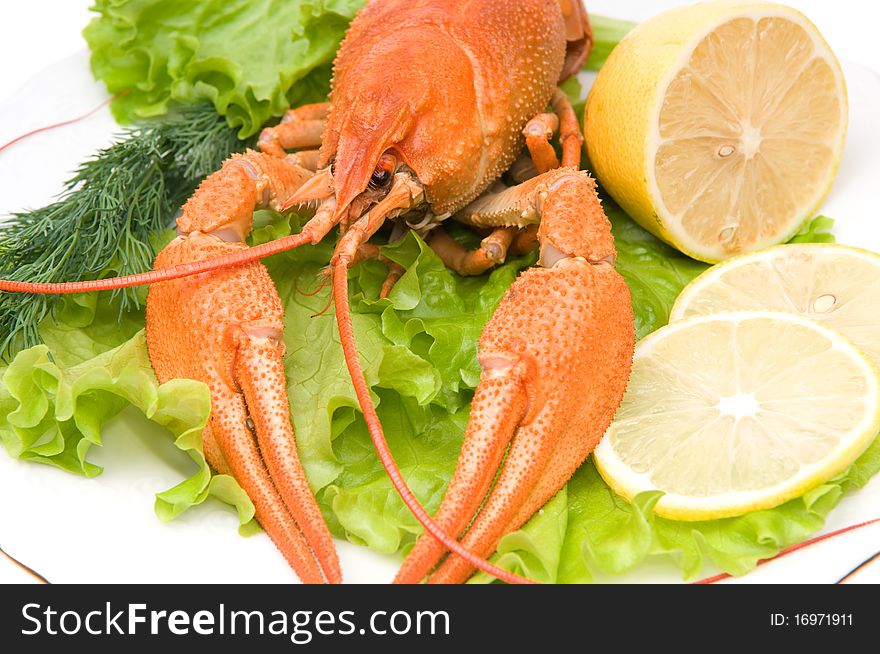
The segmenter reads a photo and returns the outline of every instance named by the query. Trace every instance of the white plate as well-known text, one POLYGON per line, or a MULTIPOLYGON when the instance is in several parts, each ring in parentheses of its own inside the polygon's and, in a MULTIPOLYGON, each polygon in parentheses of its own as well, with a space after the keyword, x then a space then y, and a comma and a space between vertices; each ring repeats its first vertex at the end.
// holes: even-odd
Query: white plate
MULTIPOLYGON (((297 580, 264 533, 246 539, 237 535, 235 515, 219 502, 210 501, 168 524, 160 523, 153 513, 154 494, 175 484, 191 472, 187 457, 174 449, 166 432, 145 421, 135 434, 128 421, 115 420, 105 431, 105 447, 92 449, 91 460, 105 467, 104 473, 91 481, 44 465, 15 461, 0 450, 0 547, 54 582, 248 582, 291 583, 297 580)), ((850 94, 850 131, 840 175, 822 211, 836 219, 838 241, 880 251, 877 184, 880 179, 880 136, 875 121, 880 112, 880 76, 865 67, 844 65, 850 94)), ((77 164, 108 143, 118 128, 106 109, 81 122, 31 137, 0 154, 0 214, 49 203, 77 164)), ((0 108, 0 143, 36 127, 84 113, 107 96, 102 87, 91 79, 85 51, 43 71, 0 108)), ((760 568, 738 582, 833 582, 876 551, 880 540, 880 524, 810 548, 760 568)), ((346 582, 387 582, 392 578, 400 559, 337 541, 346 582)), ((865 489, 846 497, 828 518, 827 531, 880 516, 880 478, 876 478, 865 489)), ((603 581, 642 582, 679 582, 681 577, 671 560, 653 559, 625 577, 602 577, 603 581)), ((0 557, 0 582, 12 583, 31 579, 16 567, 0 557)), ((860 574, 858 581, 880 581, 879 564, 860 574)))

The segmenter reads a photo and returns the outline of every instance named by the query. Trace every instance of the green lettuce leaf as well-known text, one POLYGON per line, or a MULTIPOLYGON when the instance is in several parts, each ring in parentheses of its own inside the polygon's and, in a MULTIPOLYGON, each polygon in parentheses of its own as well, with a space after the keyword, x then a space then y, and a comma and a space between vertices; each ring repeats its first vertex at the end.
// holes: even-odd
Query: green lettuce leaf
POLYGON ((617 269, 628 283, 634 308, 636 335, 640 339, 666 324, 673 303, 686 284, 708 268, 707 264, 692 259, 659 240, 640 227, 610 200, 605 200, 603 207, 610 220, 618 254, 617 269))
POLYGON ((593 48, 585 65, 585 70, 597 71, 602 67, 613 49, 637 24, 631 21, 621 20, 594 14, 590 14, 589 18, 593 33, 593 48))
MULTIPOLYGON (((357 421, 333 445, 343 469, 337 479, 320 493, 319 502, 334 534, 383 553, 393 553, 410 546, 421 531, 421 526, 400 499, 377 458, 370 438, 362 421, 357 421)), ((391 449, 404 477, 418 499, 430 511, 436 511, 454 469, 468 415, 466 410, 449 413, 433 405, 424 410, 391 393, 380 391, 379 414, 391 449)))
POLYGON ((3 372, 0 387, 0 440, 10 455, 23 460, 47 464, 89 477, 99 474, 102 468, 86 460, 89 448, 102 445, 101 432, 105 424, 129 405, 139 409, 145 418, 169 430, 177 447, 187 454, 195 464, 194 475, 156 497, 156 513, 163 520, 173 519, 188 507, 199 504, 212 494, 237 508, 242 525, 250 529, 254 511, 251 501, 230 476, 213 474, 205 461, 201 447, 201 432, 210 413, 210 400, 206 386, 196 381, 178 379, 159 385, 149 361, 143 329, 118 346, 107 349, 103 340, 114 321, 104 321, 108 309, 105 305, 95 312, 96 320, 81 329, 80 337, 72 339, 78 349, 64 353, 62 344, 71 341, 72 328, 59 325, 61 349, 55 350, 44 344, 22 351, 3 372), (95 356, 68 367, 59 362, 85 354, 84 344, 90 333, 101 337, 94 345, 95 356))
POLYGON ((832 232, 834 220, 826 216, 820 215, 811 220, 806 222, 790 241, 792 243, 830 243, 835 242, 835 238, 832 232))
MULTIPOLYGON (((61 296, 55 310, 53 318, 44 320, 39 327, 40 338, 53 354, 53 361, 64 368, 78 365, 122 344, 144 328, 144 315, 142 310, 121 311, 121 298, 108 292, 69 295, 61 296)), ((137 306, 143 307, 147 289, 139 289, 137 306)))
POLYGON ((280 115, 291 106, 325 99, 329 82, 331 62, 350 19, 363 4, 363 0, 96 0, 93 10, 99 13, 83 32, 91 50, 91 65, 94 76, 105 83, 111 94, 126 93, 112 102, 113 115, 122 123, 166 113, 171 101, 190 103, 208 99, 243 138, 255 134, 270 117, 280 115))

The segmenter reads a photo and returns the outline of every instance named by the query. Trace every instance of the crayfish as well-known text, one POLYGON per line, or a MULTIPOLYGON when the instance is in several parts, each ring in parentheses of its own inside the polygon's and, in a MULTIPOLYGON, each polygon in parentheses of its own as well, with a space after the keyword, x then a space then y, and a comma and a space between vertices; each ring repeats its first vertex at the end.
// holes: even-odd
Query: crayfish
MULTIPOLYGON (((485 561, 504 535, 520 527, 565 484, 599 441, 620 402, 628 379, 634 345, 633 317, 627 285, 614 269, 616 247, 590 175, 579 169, 583 139, 575 113, 557 84, 580 69, 593 44, 589 21, 581 0, 373 0, 355 17, 337 54, 330 102, 290 109, 279 125, 263 130, 256 150, 237 155, 204 180, 182 209, 176 238, 157 255, 154 271, 126 277, 59 284, 0 283, 0 290, 66 294, 152 283, 147 300, 147 337, 151 362, 161 383, 179 377, 201 380, 211 389, 212 414, 202 436, 206 458, 214 469, 232 474, 253 500, 258 519, 303 582, 340 582, 342 576, 335 548, 298 458, 285 387, 281 300, 260 258, 319 241, 338 226, 340 236, 330 263, 337 323, 351 379, 376 449, 398 492, 426 529, 398 572, 397 582, 463 582, 479 567, 509 582, 524 580, 485 561), (359 362, 348 303, 348 270, 360 260, 382 256, 369 239, 388 221, 394 221, 392 236, 414 228, 449 266, 462 275, 477 275, 504 261, 508 253, 539 247, 539 265, 519 275, 479 338, 481 372, 457 466, 437 514, 431 519, 408 489, 389 452, 359 362), (255 208, 269 205, 280 212, 310 204, 318 207, 300 232, 253 248, 245 244, 255 208), (484 231, 480 247, 469 251, 443 230, 449 218, 484 231), (508 169, 519 184, 507 187, 498 180, 508 169), (550 140, 559 132, 561 162, 550 140)), ((401 272, 391 263, 385 294, 401 272)))

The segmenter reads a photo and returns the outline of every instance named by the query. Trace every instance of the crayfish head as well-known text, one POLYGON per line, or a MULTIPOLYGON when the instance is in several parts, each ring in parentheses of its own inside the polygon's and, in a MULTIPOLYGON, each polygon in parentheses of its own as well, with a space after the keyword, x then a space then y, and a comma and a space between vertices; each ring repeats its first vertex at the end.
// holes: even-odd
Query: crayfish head
POLYGON ((371 81, 359 80, 358 92, 351 98, 339 98, 334 92, 334 103, 327 122, 318 161, 319 170, 290 200, 288 206, 334 198, 336 221, 345 224, 353 222, 387 199, 402 174, 407 175, 408 186, 418 183, 417 175, 409 165, 403 144, 407 142, 416 123, 413 106, 412 89, 407 86, 407 93, 380 79, 371 81))
POLYGON ((420 87, 413 88, 414 82, 405 84, 399 79, 386 79, 381 75, 360 75, 334 81, 333 108, 329 115, 318 162, 330 168, 334 186, 338 215, 355 218, 383 200, 390 192, 397 174, 409 169, 404 144, 410 139, 417 120, 419 100, 423 93, 420 87))
POLYGON ((341 165, 334 159, 300 187, 294 195, 280 208, 286 210, 296 206, 318 205, 330 202, 334 208, 334 223, 349 225, 368 213, 379 205, 387 206, 387 218, 392 218, 420 204, 424 198, 421 184, 413 171, 391 149, 380 154, 377 161, 367 171, 362 180, 356 183, 351 183, 352 176, 345 176, 341 165))
POLYGON ((343 223, 356 220, 385 198, 389 193, 396 175, 403 167, 398 157, 390 150, 379 155, 378 160, 363 170, 358 170, 355 178, 351 166, 345 166, 345 162, 337 159, 332 160, 329 166, 336 190, 337 216, 343 223), (350 181, 357 178, 355 184, 350 181))

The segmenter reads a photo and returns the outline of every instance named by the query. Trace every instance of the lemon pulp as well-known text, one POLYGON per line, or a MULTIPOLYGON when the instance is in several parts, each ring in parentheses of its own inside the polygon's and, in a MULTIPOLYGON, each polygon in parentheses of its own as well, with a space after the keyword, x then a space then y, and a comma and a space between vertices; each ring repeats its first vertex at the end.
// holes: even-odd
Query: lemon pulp
POLYGON ((801 13, 781 5, 759 2, 709 2, 666 12, 638 26, 619 43, 600 72, 586 104, 585 131, 590 162, 600 183, 623 208, 645 228, 688 255, 711 263, 788 240, 819 206, 833 183, 844 145, 848 111, 844 78, 836 58, 815 27, 801 13))
POLYGON ((683 520, 719 519, 782 504, 846 469, 870 445, 880 428, 880 384, 874 364, 845 337, 799 315, 752 311, 703 316, 672 323, 644 339, 637 347, 629 387, 613 423, 595 451, 596 467, 614 490, 630 500, 641 491, 659 490, 665 493, 654 509, 661 516, 683 520))
POLYGON ((852 340, 880 366, 880 255, 860 249, 838 244, 793 244, 779 246, 735 258, 711 268, 691 282, 678 297, 670 313, 670 321, 724 311, 763 309, 799 313, 838 331, 852 340))
POLYGON ((779 16, 755 18, 741 17, 722 24, 702 39, 687 63, 671 80, 659 113, 659 139, 653 155, 655 178, 663 208, 683 233, 714 251, 711 258, 722 258, 751 246, 769 243, 797 229, 808 211, 820 203, 827 187, 828 172, 836 167, 845 115, 836 72, 823 49, 803 26, 779 16))

